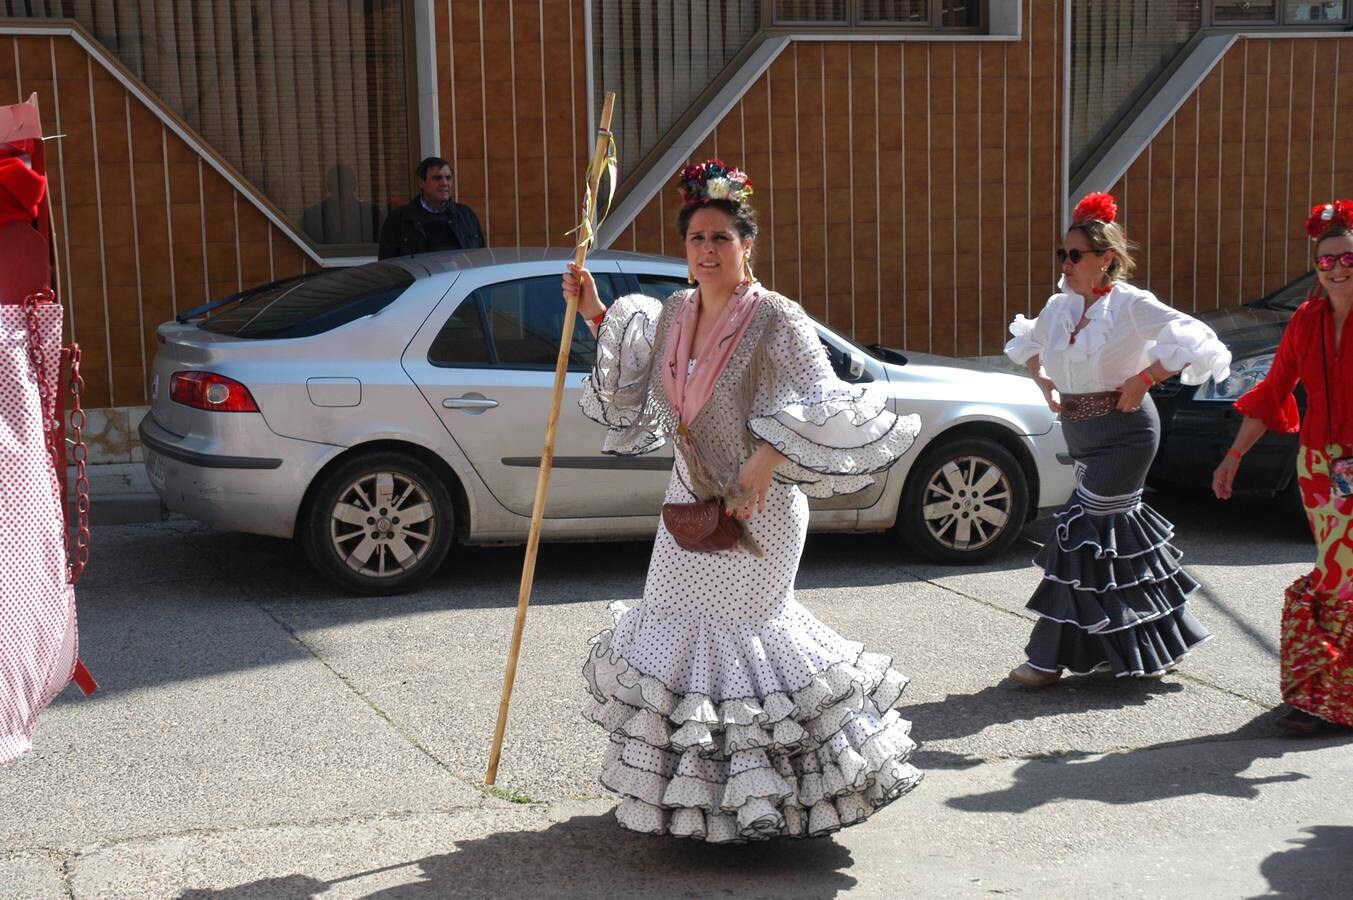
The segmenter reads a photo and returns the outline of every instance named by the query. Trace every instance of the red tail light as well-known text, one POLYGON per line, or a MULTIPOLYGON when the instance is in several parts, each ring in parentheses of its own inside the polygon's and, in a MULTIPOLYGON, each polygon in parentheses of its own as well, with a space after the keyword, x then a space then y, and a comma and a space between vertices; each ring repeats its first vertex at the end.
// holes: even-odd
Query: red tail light
POLYGON ((209 372, 194 371, 190 372, 175 372, 172 377, 170 396, 173 401, 203 410, 225 412, 259 412, 258 408, 248 389, 238 381, 209 372))

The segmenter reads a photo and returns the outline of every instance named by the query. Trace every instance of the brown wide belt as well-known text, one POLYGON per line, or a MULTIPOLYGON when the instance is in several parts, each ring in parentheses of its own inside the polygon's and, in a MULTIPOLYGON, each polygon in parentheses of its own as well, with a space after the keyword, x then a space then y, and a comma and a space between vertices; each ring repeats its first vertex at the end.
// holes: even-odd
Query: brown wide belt
POLYGON ((1078 421, 1104 415, 1116 409, 1119 395, 1116 391, 1101 392, 1081 394, 1061 394, 1061 420, 1066 421, 1078 421))

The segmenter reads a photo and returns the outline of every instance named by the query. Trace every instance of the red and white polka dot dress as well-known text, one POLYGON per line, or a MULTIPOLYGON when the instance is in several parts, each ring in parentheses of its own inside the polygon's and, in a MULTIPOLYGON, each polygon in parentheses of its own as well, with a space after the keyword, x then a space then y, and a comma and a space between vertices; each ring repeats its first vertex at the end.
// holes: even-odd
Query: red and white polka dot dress
POLYGON ((41 397, 56 398, 62 330, 62 309, 55 303, 37 307, 43 385, 41 395, 30 355, 27 313, 21 305, 0 305, 0 763, 12 761, 30 750, 38 713, 71 679, 76 657, 76 626, 73 588, 68 584, 63 530, 64 521, 57 478, 45 446, 41 397))

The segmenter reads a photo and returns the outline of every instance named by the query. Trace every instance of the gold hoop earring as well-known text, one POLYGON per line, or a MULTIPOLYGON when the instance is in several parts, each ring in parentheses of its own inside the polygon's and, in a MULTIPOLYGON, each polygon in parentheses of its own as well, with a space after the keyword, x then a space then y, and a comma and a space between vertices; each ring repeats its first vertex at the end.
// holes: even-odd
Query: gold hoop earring
POLYGON ((687 281, 689 285, 694 285, 696 282, 693 276, 693 273, 688 269, 687 281))

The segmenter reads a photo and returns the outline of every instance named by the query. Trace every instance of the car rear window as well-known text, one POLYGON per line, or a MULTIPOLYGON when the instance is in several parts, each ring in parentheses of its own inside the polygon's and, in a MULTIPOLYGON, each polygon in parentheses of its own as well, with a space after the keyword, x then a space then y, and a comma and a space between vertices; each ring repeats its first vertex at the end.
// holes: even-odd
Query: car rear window
POLYGON ((303 337, 323 333, 359 318, 376 313, 394 300, 414 282, 413 276, 400 266, 387 263, 373 263, 358 267, 339 269, 304 280, 266 286, 199 323, 199 327, 210 332, 254 339, 303 337))

